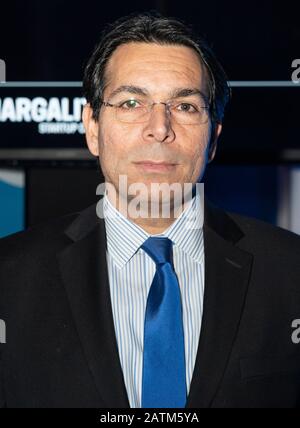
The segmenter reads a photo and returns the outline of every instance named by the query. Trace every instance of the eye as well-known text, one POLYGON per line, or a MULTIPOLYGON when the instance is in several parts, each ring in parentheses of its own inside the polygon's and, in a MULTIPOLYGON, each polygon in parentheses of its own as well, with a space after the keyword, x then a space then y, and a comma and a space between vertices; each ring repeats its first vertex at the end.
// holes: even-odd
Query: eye
POLYGON ((134 109, 141 106, 139 102, 138 101, 134 99, 129 99, 131 100, 127 100, 119 104, 118 108, 129 109, 134 109))
POLYGON ((194 106, 192 104, 186 103, 180 103, 177 107, 179 111, 184 112, 190 113, 194 113, 198 111, 198 109, 194 106))

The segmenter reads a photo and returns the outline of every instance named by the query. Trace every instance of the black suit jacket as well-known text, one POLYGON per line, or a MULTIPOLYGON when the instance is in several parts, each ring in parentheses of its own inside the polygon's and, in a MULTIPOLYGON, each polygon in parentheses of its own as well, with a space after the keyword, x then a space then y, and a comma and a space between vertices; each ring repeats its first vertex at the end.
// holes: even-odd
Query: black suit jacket
MULTIPOLYGON (((0 318, 6 322, 6 343, 0 345, 0 407, 105 407, 109 408, 130 407, 119 358, 114 328, 106 262, 106 242, 104 221, 96 216, 96 210, 94 205, 81 212, 62 217, 0 240, 0 318)), ((300 238, 296 235, 263 222, 220 210, 206 200, 204 222, 205 268, 205 287, 203 319, 196 361, 186 407, 193 408, 214 407, 300 407, 300 345, 292 341, 292 321, 300 318, 300 238)))

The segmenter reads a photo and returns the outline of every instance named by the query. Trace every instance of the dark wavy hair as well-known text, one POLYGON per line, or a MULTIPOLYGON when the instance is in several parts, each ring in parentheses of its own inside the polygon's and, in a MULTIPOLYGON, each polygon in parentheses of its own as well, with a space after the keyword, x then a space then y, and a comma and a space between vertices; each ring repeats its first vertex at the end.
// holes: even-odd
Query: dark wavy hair
POLYGON ((227 81, 227 77, 223 69, 205 40, 199 37, 194 33, 192 28, 181 21, 177 19, 164 17, 157 13, 153 13, 133 14, 119 19, 105 27, 102 33, 100 42, 96 46, 85 67, 83 83, 83 94, 93 110, 93 118, 96 122, 99 116, 101 105, 101 101, 106 82, 105 72, 108 61, 115 50, 120 45, 132 42, 155 43, 162 45, 180 45, 189 47, 195 50, 206 70, 208 75, 209 101, 211 118, 213 126, 216 122, 222 123, 225 107, 231 95, 231 91, 227 81))

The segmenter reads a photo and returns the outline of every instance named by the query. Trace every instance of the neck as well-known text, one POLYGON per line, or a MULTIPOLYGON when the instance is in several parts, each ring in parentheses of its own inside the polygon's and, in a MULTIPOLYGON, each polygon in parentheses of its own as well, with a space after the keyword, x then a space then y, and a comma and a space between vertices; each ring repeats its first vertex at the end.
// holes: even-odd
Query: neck
POLYGON ((171 225, 188 206, 191 201, 191 197, 187 200, 182 199, 179 204, 174 205, 174 200, 167 206, 162 204, 161 202, 153 203, 146 201, 142 202, 138 207, 134 206, 134 211, 130 205, 132 200, 119 194, 115 195, 115 200, 111 196, 109 192, 107 192, 107 196, 111 204, 125 217, 140 227, 145 231, 151 235, 162 233, 171 226, 171 225))

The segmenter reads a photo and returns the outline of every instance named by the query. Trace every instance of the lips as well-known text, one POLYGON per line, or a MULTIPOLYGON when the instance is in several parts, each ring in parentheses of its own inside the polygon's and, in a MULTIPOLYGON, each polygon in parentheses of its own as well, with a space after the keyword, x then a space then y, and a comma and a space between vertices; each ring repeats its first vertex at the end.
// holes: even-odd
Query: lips
POLYGON ((144 160, 142 161, 135 162, 133 163, 142 164, 140 163, 144 164, 148 164, 163 165, 161 164, 166 165, 175 165, 175 163, 163 161, 144 160))
POLYGON ((134 162, 136 166, 146 171, 159 172, 165 172, 170 171, 175 168, 177 164, 164 161, 142 160, 144 161, 134 162))

